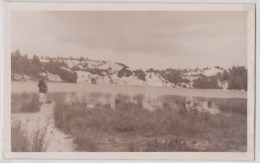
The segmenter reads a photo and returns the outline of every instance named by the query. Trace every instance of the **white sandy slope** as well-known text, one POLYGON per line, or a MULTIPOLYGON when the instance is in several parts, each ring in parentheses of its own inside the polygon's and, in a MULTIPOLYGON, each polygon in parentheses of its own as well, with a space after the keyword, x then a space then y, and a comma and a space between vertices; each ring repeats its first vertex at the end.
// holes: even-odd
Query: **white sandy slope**
POLYGON ((53 115, 54 110, 54 104, 52 103, 50 104, 43 104, 40 111, 35 113, 12 113, 12 124, 14 124, 20 121, 21 123, 22 129, 24 129, 27 133, 30 139, 31 140, 32 140, 34 133, 40 129, 42 130, 47 127, 46 142, 47 145, 46 152, 70 152, 75 151, 75 145, 73 142, 73 138, 63 132, 55 127, 53 115))

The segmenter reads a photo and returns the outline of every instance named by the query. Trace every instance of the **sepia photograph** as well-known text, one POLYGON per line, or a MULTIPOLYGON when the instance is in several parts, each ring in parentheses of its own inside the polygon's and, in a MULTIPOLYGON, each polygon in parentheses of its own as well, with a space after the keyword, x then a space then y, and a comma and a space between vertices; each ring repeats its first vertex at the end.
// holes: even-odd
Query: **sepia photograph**
MULTIPOLYGON (((6 7, 6 42, 4 55, 5 59, 5 91, 9 92, 6 97, 4 110, 7 147, 6 146, 7 158, 16 153, 22 158, 30 158, 31 153, 36 153, 35 158, 39 155, 58 152, 72 154, 70 158, 75 158, 73 154, 80 154, 83 159, 85 154, 112 153, 111 158, 122 152, 139 155, 132 157, 140 159, 139 153, 143 153, 155 155, 160 153, 180 155, 182 160, 189 160, 189 153, 194 158, 210 155, 212 159, 252 159, 254 155, 254 39, 254 5, 209 5, 206 11, 202 4, 195 7, 191 5, 158 4, 142 5, 137 9, 138 4, 113 5, 106 7, 97 4, 77 10, 73 7, 65 6, 59 10, 54 10, 57 5, 49 9, 45 6, 31 9, 17 5, 6 7)), ((133 159, 126 155, 119 158, 133 159)), ((168 159, 176 156, 164 157, 168 159)))

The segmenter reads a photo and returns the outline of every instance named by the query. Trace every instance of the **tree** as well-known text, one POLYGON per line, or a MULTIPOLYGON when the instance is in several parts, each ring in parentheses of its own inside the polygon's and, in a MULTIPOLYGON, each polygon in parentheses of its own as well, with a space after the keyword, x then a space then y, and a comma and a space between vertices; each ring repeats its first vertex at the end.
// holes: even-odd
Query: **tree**
POLYGON ((193 86, 194 88, 203 89, 220 89, 220 87, 218 85, 218 81, 217 76, 212 76, 208 77, 202 74, 200 74, 199 78, 195 79, 193 82, 193 86))
POLYGON ((135 76, 137 76, 138 79, 145 81, 146 79, 146 75, 144 71, 140 69, 139 70, 135 70, 134 72, 135 76))
POLYGON ((46 65, 46 69, 51 73, 58 75, 64 82, 75 83, 77 82, 77 74, 76 72, 67 70, 64 68, 65 66, 63 62, 61 62, 50 60, 46 65))
POLYGON ((33 55, 32 63, 35 65, 40 65, 41 63, 41 62, 38 56, 37 55, 33 55))
POLYGON ((247 90, 247 69, 243 66, 234 66, 230 69, 229 70, 229 76, 228 80, 229 86, 228 84, 228 89, 232 89, 243 90, 241 89, 247 90))
POLYGON ((172 83, 176 84, 180 83, 183 79, 181 75, 181 71, 180 70, 172 69, 169 69, 161 71, 161 76, 165 79, 172 83))
POLYGON ((128 68, 124 67, 119 71, 118 70, 118 75, 117 73, 118 77, 123 77, 124 76, 128 77, 132 75, 133 74, 132 71, 128 70, 128 68))

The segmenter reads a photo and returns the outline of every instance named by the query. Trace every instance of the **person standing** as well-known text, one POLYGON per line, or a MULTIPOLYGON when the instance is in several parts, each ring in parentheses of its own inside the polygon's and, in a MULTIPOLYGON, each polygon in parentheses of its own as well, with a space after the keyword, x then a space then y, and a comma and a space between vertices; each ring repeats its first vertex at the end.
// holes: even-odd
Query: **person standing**
POLYGON ((39 90, 39 103, 42 104, 46 103, 46 96, 48 89, 48 87, 46 81, 47 74, 45 73, 41 73, 40 76, 41 74, 41 79, 38 84, 39 90))

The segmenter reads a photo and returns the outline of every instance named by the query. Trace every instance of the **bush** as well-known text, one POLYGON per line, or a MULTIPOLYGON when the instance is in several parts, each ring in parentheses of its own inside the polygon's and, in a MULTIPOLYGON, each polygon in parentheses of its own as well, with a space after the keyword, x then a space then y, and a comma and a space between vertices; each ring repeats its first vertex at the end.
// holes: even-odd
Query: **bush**
POLYGON ((202 74, 201 74, 199 78, 195 79, 193 82, 193 86, 194 88, 203 89, 220 89, 220 87, 218 85, 218 80, 216 76, 212 76, 208 77, 202 74))
POLYGON ((182 73, 181 71, 174 69, 168 69, 166 70, 162 70, 161 72, 161 76, 168 81, 172 83, 176 84, 180 83, 183 79, 181 75, 182 73))
POLYGON ((119 70, 117 76, 120 77, 120 78, 126 76, 124 77, 128 77, 132 75, 133 74, 132 71, 130 71, 127 67, 123 67, 120 71, 119 70))
POLYGON ((64 82, 75 83, 77 82, 77 73, 73 71, 68 71, 70 70, 64 69, 68 66, 63 62, 61 62, 50 60, 45 66, 48 72, 58 75, 64 82))
POLYGON ((42 70, 41 67, 42 66, 40 61, 38 57, 35 55, 34 54, 33 59, 30 59, 26 56, 28 55, 21 55, 20 51, 18 49, 17 51, 12 53, 11 56, 11 68, 12 74, 16 74, 25 75, 32 77, 33 79, 37 79, 40 77, 39 75, 42 70))
POLYGON ((146 75, 144 71, 142 70, 136 70, 134 71, 135 77, 136 75, 138 79, 145 81, 146 79, 146 75))
POLYGON ((82 69, 78 66, 73 66, 71 69, 74 71, 80 71, 82 69))
POLYGON ((229 70, 229 74, 228 83, 229 81, 228 89, 232 89, 243 90, 241 89, 247 90, 247 71, 245 67, 243 66, 235 66, 230 69, 229 70))
POLYGON ((66 82, 72 83, 76 83, 77 81, 77 73, 76 72, 72 72, 62 69, 60 69, 57 75, 59 75, 62 80, 66 82))
POLYGON ((103 75, 108 73, 108 70, 104 69, 94 68, 92 69, 87 69, 85 70, 91 73, 91 74, 95 74, 101 76, 105 76, 103 75))
POLYGON ((247 90, 247 69, 243 66, 234 66, 230 69, 222 71, 224 72, 222 73, 218 73, 216 76, 219 80, 223 82, 226 81, 228 82, 228 89, 233 90, 247 90))

